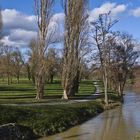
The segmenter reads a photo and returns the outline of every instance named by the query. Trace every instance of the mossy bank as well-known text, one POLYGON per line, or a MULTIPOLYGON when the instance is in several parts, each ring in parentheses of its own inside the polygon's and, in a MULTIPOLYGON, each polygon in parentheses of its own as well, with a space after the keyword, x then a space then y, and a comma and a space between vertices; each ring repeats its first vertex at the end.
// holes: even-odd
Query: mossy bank
MULTIPOLYGON (((101 101, 102 100, 98 100, 94 101, 90 101, 78 103, 71 104, 51 105, 40 106, 24 107, 12 107, 0 106, 1 113, 0 114, 0 125, 6 124, 9 123, 16 123, 21 125, 26 126, 32 129, 34 133, 38 136, 44 136, 51 135, 56 133, 61 132, 71 127, 81 123, 89 119, 90 118, 95 116, 100 113, 104 111, 104 106, 101 101)), ((117 105, 116 103, 115 106, 117 105)), ((112 109, 112 104, 111 107, 112 109)))
POLYGON ((98 102, 94 101, 90 101, 90 102, 79 103, 73 104, 61 105, 53 106, 55 105, 47 106, 25 107, 12 107, 0 106, 1 113, 0 116, 0 124, 13 123, 18 123, 18 124, 30 127, 34 132, 35 134, 41 136, 45 136, 61 132, 77 124, 81 123, 86 120, 94 116, 103 111, 103 109, 102 105, 98 102))

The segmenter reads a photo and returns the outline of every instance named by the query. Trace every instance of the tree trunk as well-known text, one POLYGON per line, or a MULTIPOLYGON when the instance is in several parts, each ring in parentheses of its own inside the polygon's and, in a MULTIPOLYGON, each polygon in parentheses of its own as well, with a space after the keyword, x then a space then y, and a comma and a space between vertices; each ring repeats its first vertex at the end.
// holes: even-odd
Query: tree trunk
POLYGON ((54 78, 53 74, 51 74, 50 78, 50 82, 52 85, 53 81, 53 76, 54 78))
POLYGON ((17 82, 19 85, 19 75, 17 75, 17 82))
POLYGON ((37 92, 36 99, 38 99, 38 100, 43 98, 44 94, 44 82, 45 84, 44 75, 44 70, 42 70, 44 69, 40 70, 39 74, 37 76, 36 80, 36 84, 37 92))
POLYGON ((10 85, 10 77, 9 72, 7 75, 8 85, 10 85))
POLYGON ((10 81, 11 79, 11 85, 13 82, 13 80, 11 76, 10 81))
POLYGON ((122 83, 119 83, 119 96, 121 100, 122 104, 124 101, 123 96, 123 92, 124 88, 122 83))
POLYGON ((63 93, 62 99, 64 99, 68 100, 68 96, 67 95, 66 90, 64 90, 63 93))
POLYGON ((32 81, 34 85, 35 83, 35 77, 32 73, 32 81))
POLYGON ((72 97, 75 96, 75 88, 74 81, 73 83, 69 89, 68 94, 67 92, 68 97, 72 97))
POLYGON ((31 78, 30 67, 31 66, 27 65, 27 70, 28 80, 30 81, 31 78))
POLYGON ((75 93, 78 93, 79 91, 79 84, 80 82, 79 81, 80 77, 79 79, 80 75, 80 74, 79 70, 78 70, 75 80, 75 93))
POLYGON ((108 105, 108 101, 107 88, 107 77, 105 80, 105 85, 104 89, 105 95, 105 104, 108 105))
POLYGON ((108 86, 108 82, 107 71, 105 67, 105 69, 104 82, 104 87, 105 99, 105 104, 108 105, 108 94, 107 96, 108 92, 107 94, 108 86))
POLYGON ((79 93, 79 82, 78 80, 75 86, 75 93, 79 93))
POLYGON ((79 71, 77 71, 72 83, 70 87, 69 86, 69 91, 67 93, 69 97, 75 96, 76 92, 77 94, 79 90, 79 71))
POLYGON ((118 91, 118 96, 121 96, 121 84, 119 82, 118 91))

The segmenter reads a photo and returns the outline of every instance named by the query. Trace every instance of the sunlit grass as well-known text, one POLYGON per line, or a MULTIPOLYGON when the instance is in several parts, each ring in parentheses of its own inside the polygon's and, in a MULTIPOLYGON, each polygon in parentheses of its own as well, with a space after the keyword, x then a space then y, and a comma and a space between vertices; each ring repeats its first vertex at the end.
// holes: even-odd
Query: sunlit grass
MULTIPOLYGON (((11 103, 30 102, 32 103, 37 102, 44 102, 48 100, 49 99, 61 99, 63 93, 63 89, 61 85, 61 81, 59 80, 54 80, 54 83, 50 84, 51 83, 47 83, 45 86, 45 91, 44 89, 45 95, 44 100, 38 101, 35 100, 36 92, 35 86, 32 82, 25 78, 21 78, 19 84, 16 83, 16 79, 13 79, 11 84, 9 86, 6 81, 5 79, 4 83, 1 78, 0 81, 0 103, 11 103)), ((92 94, 95 92, 95 88, 93 84, 93 81, 84 80, 80 82, 79 93, 75 95, 78 96, 87 96, 92 94)))

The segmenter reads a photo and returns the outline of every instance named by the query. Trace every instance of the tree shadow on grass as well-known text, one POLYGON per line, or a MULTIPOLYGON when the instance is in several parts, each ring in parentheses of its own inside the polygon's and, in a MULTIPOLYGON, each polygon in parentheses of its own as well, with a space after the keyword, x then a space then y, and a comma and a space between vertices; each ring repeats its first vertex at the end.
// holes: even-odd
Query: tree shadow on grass
POLYGON ((29 91, 27 92, 31 91, 35 91, 35 89, 31 88, 27 88, 15 87, 1 86, 0 89, 0 91, 20 91, 18 92, 23 91, 29 91))

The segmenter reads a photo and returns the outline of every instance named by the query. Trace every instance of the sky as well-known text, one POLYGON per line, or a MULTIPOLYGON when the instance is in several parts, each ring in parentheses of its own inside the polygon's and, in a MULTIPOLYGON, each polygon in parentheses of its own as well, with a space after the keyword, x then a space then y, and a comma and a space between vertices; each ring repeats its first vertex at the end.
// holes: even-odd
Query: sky
MULTIPOLYGON (((29 43, 30 39, 36 36, 37 35, 37 31, 36 20, 34 14, 34 7, 33 0, 0 0, 0 6, 2 10, 3 22, 4 26, 3 30, 4 36, 2 41, 6 44, 8 45, 20 47, 26 47, 29 43)), ((133 35, 134 38, 140 41, 140 0, 93 0, 89 0, 89 16, 90 20, 94 20, 97 19, 98 15, 102 13, 106 13, 107 12, 112 11, 112 18, 119 20, 119 21, 115 26, 114 24, 113 30, 117 31, 118 30, 122 32, 126 32, 133 35)), ((54 29, 52 28, 55 26, 60 26, 58 27, 56 27, 58 32, 59 30, 60 32, 60 27, 63 27, 62 26, 64 19, 63 9, 61 5, 61 0, 55 0, 56 2, 54 6, 54 14, 50 28, 54 29)))

